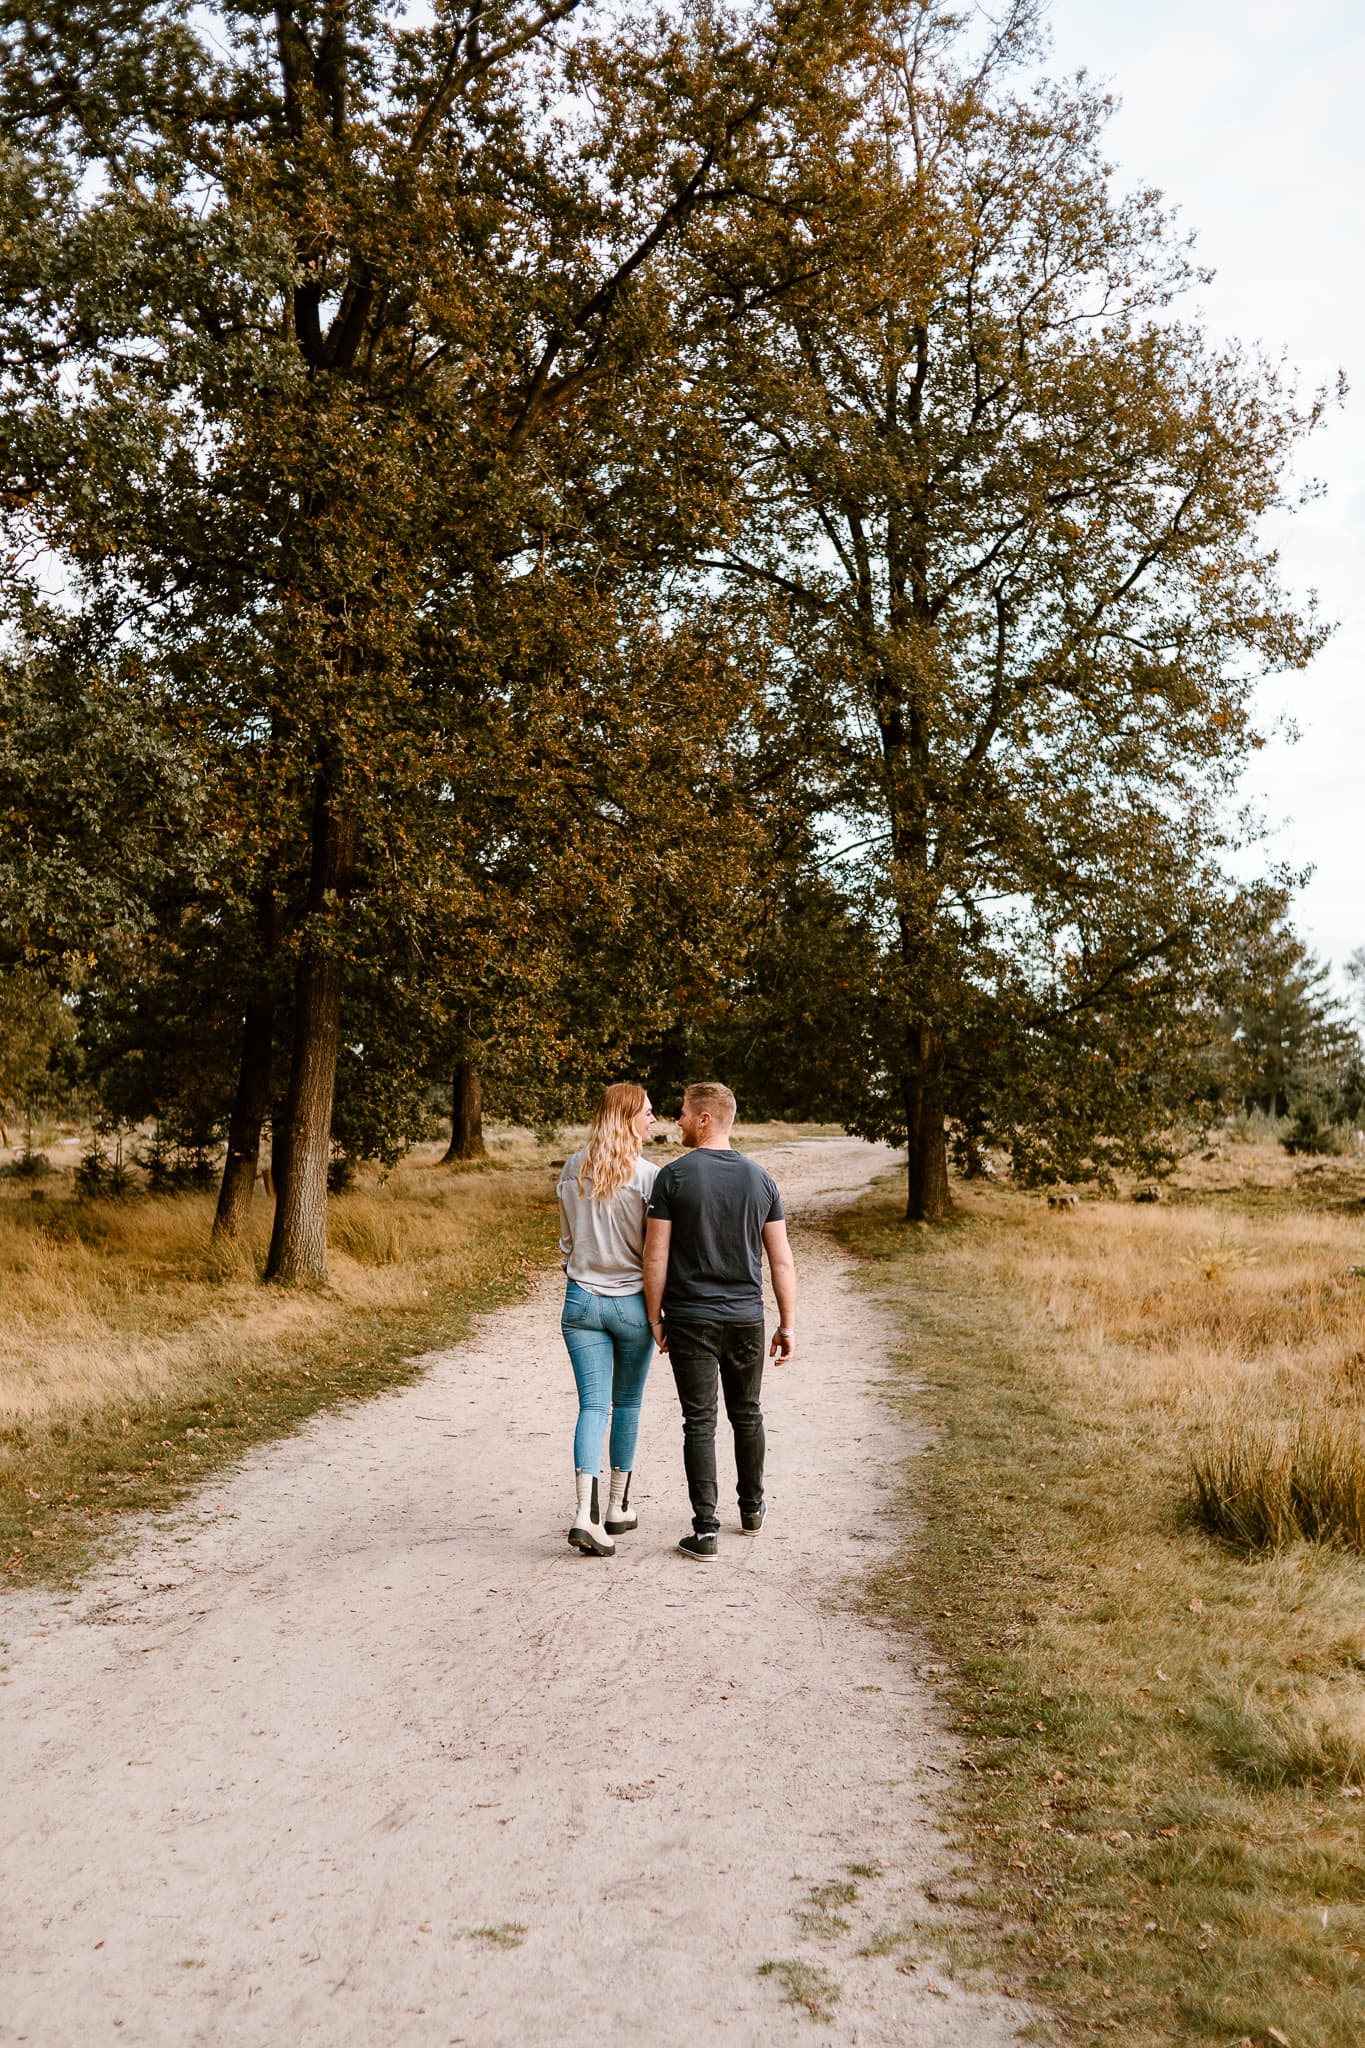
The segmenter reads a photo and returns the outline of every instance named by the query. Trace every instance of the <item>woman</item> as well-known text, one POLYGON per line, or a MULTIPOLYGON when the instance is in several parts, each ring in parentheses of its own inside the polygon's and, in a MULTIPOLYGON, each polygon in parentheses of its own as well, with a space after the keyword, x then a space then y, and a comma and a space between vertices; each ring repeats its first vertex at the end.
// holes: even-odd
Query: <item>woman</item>
POLYGON ((579 1408, 574 1444, 578 1507, 567 1540, 586 1555, 612 1555, 615 1536, 636 1527, 638 1517, 628 1505, 641 1402, 654 1346, 643 1297, 643 1252, 647 1207, 658 1170, 640 1157, 654 1119, 647 1092, 635 1083, 615 1083, 603 1090, 585 1147, 566 1160, 558 1185, 563 1262, 568 1281, 561 1325, 577 1384, 579 1408), (611 1478, 606 1520, 599 1513, 598 1476, 609 1414, 611 1478))

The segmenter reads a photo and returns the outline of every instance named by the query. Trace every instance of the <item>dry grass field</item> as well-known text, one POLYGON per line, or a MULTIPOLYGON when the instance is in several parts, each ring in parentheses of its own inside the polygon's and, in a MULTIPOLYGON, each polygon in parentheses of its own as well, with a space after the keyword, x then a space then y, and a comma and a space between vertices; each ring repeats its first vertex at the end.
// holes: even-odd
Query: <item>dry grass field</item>
POLYGON ((844 1235, 868 1260, 868 1281, 904 1305, 906 1401, 941 1425, 935 1449, 912 1477, 919 1534, 871 1594, 880 1610, 928 1629, 962 1731, 961 1840, 978 1874, 983 1939, 1060 2018, 1063 2039, 1095 2032, 1126 2044, 1223 2043, 1229 2048, 1358 2048, 1365 2031, 1365 1556, 1347 1540, 1307 1542, 1289 1522, 1249 1543, 1212 1532, 1198 1480, 1254 1486, 1305 1434, 1329 1432, 1357 1475, 1365 1468, 1365 1278, 1365 1184, 1348 1163, 1298 1165, 1269 1148, 1228 1148, 1228 1156, 1194 1163, 1160 1204, 1089 1200, 1064 1211, 1008 1189, 960 1189, 960 1220, 944 1232, 906 1232, 888 1198, 851 1213, 844 1235))
POLYGON ((223 1257, 209 1245, 212 1195, 137 1195, 117 1201, 77 1201, 65 1171, 35 1183, 6 1180, 0 1201, 0 1564, 13 1578, 65 1576, 85 1563, 120 1511, 163 1507, 254 1443, 288 1428, 330 1401, 363 1395, 412 1375, 412 1356, 459 1337, 472 1314, 508 1297, 552 1253, 555 1225, 549 1150, 523 1135, 498 1147, 486 1168, 453 1170, 438 1165, 439 1147, 421 1147, 387 1178, 372 1175, 330 1204, 330 1285, 323 1291, 291 1293, 259 1285, 269 1226, 269 1205, 258 1198, 250 1245, 223 1257))
MULTIPOLYGON (((515 1128, 491 1134, 489 1158, 476 1167, 444 1168, 439 1145, 418 1146, 391 1175, 370 1170, 329 1205, 329 1287, 317 1292, 289 1292, 260 1286, 270 1223, 270 1205, 258 1194, 249 1244, 223 1255, 210 1244, 212 1194, 151 1195, 139 1186, 119 1200, 77 1200, 78 1137, 40 1133, 53 1170, 31 1179, 14 1175, 15 1147, 0 1157, 0 1251, 0 1573, 13 1579, 67 1577, 87 1563, 123 1513, 167 1506, 230 1459, 336 1400, 360 1397, 413 1376, 415 1356, 458 1339, 473 1314, 511 1296, 529 1271, 551 1262, 555 1245, 554 1169, 587 1132, 573 1126, 541 1139, 515 1128)), ((836 1133, 833 1125, 737 1125, 736 1141, 746 1147, 836 1133)), ((660 1143, 649 1156, 664 1161, 677 1147, 660 1143)))

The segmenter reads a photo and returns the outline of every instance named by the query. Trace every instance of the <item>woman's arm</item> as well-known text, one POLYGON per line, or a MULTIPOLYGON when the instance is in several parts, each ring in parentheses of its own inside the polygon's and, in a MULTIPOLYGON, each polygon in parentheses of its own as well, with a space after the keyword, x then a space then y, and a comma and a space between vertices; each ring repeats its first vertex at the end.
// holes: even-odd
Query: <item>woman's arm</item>
POLYGON ((671 1234, 671 1220, 649 1218, 646 1228, 643 1274, 646 1311, 658 1349, 663 1353, 668 1350, 667 1333, 662 1321, 662 1301, 668 1266, 671 1234))

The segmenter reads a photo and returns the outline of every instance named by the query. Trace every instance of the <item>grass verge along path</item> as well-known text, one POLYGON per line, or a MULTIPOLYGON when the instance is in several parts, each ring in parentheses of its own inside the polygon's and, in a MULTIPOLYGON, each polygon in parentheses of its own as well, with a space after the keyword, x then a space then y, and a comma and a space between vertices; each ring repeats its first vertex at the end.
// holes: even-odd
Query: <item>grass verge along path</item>
POLYGON ((59 1191, 37 1202, 9 1195, 0 1204, 0 1288, 7 1307, 0 1329, 0 1574, 12 1581, 67 1580, 91 1562, 128 1512, 165 1509, 245 1452, 338 1400, 362 1398, 415 1377, 419 1354, 458 1341, 475 1315, 519 1294, 529 1273, 549 1262, 556 1239, 554 1176, 544 1159, 519 1157, 481 1171, 442 1169, 427 1149, 411 1156, 387 1181, 332 1198, 329 1220, 331 1284, 322 1290, 290 1292, 260 1286, 269 1206, 258 1202, 251 1245, 225 1258, 210 1248, 211 1195, 141 1196, 122 1202, 77 1202, 59 1191))
POLYGON ((844 1216, 840 1235, 865 1260, 865 1278, 904 1314, 904 1401, 939 1430, 909 1474, 916 1531, 903 1555, 871 1584, 874 1605, 917 1630, 944 1659, 938 1677, 963 1734, 956 1807, 961 1840, 977 1872, 983 1941, 1056 2017, 1057 2039, 1260 2048, 1361 2048, 1365 2027, 1365 1557, 1303 1542, 1274 1553, 1234 1552, 1192 1526, 1187 1509, 1191 1458, 1250 1401, 1289 1427, 1307 1406, 1357 1403, 1365 1339, 1365 1291, 1348 1275, 1360 1225, 1325 1214, 1254 1217, 1098 1202, 1056 1214, 1035 1197, 962 1190, 959 1221, 937 1232, 906 1230, 892 1196, 872 1196, 844 1216))

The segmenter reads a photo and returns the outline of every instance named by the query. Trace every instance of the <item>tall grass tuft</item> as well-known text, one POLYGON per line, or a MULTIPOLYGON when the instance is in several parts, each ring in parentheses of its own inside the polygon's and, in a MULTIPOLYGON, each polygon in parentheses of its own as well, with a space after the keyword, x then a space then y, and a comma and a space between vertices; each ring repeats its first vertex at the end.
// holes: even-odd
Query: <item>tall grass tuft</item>
POLYGON ((1226 1423, 1220 1440, 1195 1448, 1190 1466, 1190 1509, 1195 1522, 1211 1534, 1241 1549, 1260 1551, 1281 1549, 1298 1540, 1336 1544, 1365 1553, 1365 1411, 1354 1406, 1334 1413, 1302 1418, 1291 1428, 1277 1427, 1272 1419, 1253 1413, 1234 1414, 1226 1423))
POLYGON ((1311 1541, 1337 1542, 1357 1551, 1365 1551, 1365 1412, 1354 1408, 1301 1425, 1293 1448, 1291 1482, 1294 1512, 1304 1536, 1311 1541))
POLYGON ((330 1206, 328 1225, 328 1244, 363 1266, 374 1267, 398 1265, 404 1257, 410 1236, 406 1218, 393 1201, 360 1193, 350 1193, 335 1199, 330 1206))

